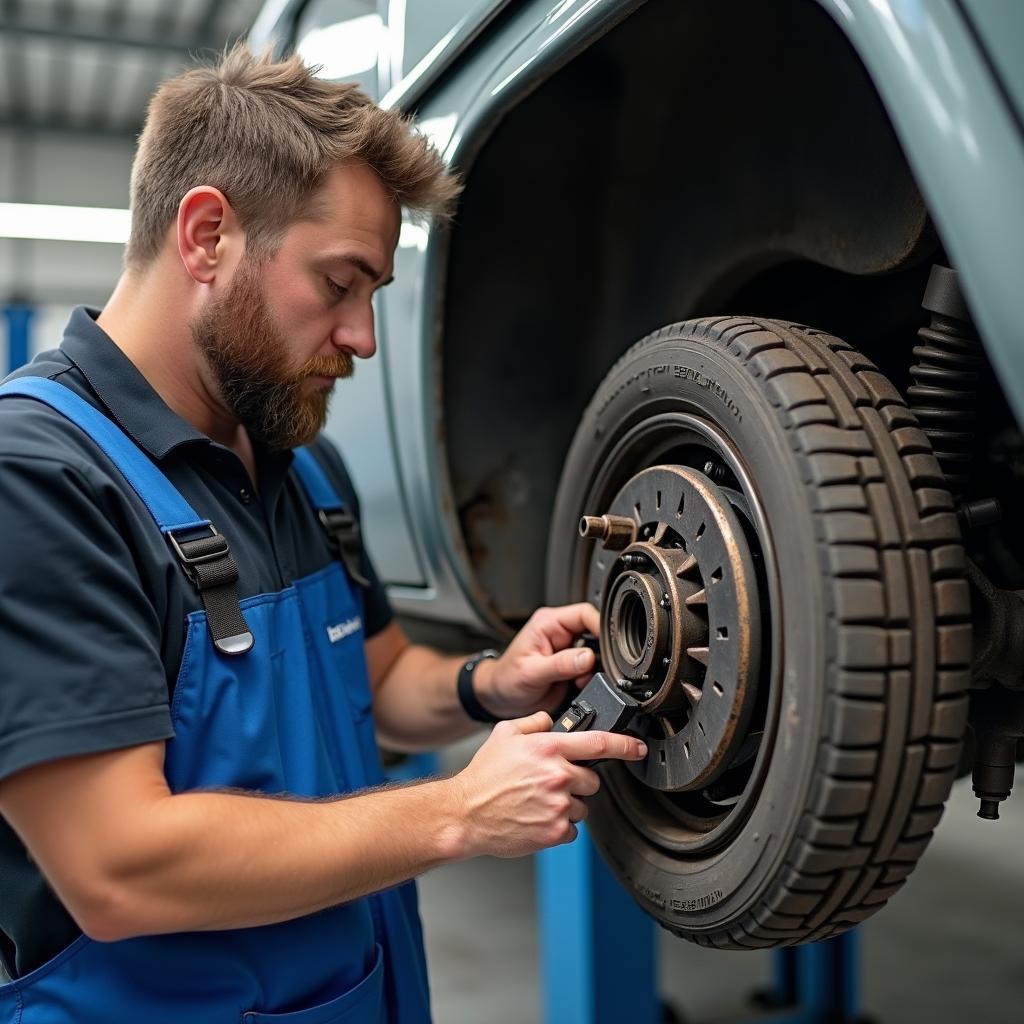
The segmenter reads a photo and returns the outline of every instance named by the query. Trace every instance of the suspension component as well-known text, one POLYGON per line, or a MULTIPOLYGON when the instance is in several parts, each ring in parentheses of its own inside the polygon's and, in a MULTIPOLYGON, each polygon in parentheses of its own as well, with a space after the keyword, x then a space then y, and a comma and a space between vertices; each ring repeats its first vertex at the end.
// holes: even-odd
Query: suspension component
POLYGON ((980 801, 979 817, 990 820, 999 819, 999 804, 1009 796, 1013 784, 1018 741, 1024 737, 1024 694, 994 686, 990 689, 972 692, 970 720, 976 742, 975 755, 972 776, 974 792, 980 801))
POLYGON ((932 269, 921 306, 932 314, 929 326, 919 329, 918 335, 922 343, 912 349, 916 361, 909 371, 914 383, 907 389, 910 406, 930 442, 954 499, 959 500, 965 490, 974 450, 978 376, 983 360, 978 338, 960 289, 957 271, 936 264, 932 269))
POLYGON ((973 561, 968 561, 968 572, 974 621, 972 664, 972 673, 975 688, 997 685, 1009 690, 1024 691, 1024 593, 996 587, 973 561))
POLYGON ((958 515, 963 531, 965 532, 993 525, 1002 519, 1002 510, 1001 503, 995 498, 988 498, 965 503, 958 510, 958 515))

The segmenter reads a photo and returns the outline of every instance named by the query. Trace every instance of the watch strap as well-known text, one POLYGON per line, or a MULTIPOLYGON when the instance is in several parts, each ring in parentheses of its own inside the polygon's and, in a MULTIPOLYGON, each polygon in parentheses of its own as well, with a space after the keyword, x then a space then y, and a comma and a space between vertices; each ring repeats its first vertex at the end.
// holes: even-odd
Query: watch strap
POLYGON ((502 720, 484 707, 478 699, 473 686, 473 675, 476 668, 482 660, 499 658, 499 652, 491 649, 487 649, 471 656, 460 668, 457 679, 457 695, 461 706, 467 715, 475 721, 487 724, 493 724, 502 720))

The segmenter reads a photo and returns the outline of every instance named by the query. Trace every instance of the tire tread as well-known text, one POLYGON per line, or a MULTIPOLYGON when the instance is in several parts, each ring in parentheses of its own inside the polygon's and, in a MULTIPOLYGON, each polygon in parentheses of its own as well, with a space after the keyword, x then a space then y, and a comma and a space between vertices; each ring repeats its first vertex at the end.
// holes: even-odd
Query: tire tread
POLYGON ((739 949, 788 945, 837 935, 873 914, 896 893, 928 844, 957 772, 967 711, 971 630, 965 559, 952 501, 927 439, 898 391, 870 360, 841 340, 797 324, 758 318, 721 317, 669 326, 643 340, 622 358, 633 358, 637 347, 695 339, 724 349, 758 380, 789 438, 814 504, 821 564, 831 605, 830 679, 811 796, 776 881, 744 917, 718 932, 674 932, 704 946, 739 949))

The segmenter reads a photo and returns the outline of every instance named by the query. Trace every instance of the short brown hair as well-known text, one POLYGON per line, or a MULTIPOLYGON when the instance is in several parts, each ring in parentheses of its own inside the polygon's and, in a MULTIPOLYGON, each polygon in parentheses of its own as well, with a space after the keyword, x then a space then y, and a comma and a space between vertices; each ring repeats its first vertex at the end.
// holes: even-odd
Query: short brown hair
POLYGON ((247 248, 270 250, 284 227, 299 215, 332 166, 347 159, 362 161, 375 171, 400 206, 422 216, 448 217, 460 187, 431 143, 398 111, 381 109, 356 85, 319 80, 297 55, 276 62, 268 51, 255 57, 244 44, 237 44, 214 64, 188 70, 162 84, 151 100, 132 170, 131 187, 132 226, 125 257, 126 266, 142 267, 156 257, 183 196, 196 185, 211 185, 224 192, 246 233, 247 248))

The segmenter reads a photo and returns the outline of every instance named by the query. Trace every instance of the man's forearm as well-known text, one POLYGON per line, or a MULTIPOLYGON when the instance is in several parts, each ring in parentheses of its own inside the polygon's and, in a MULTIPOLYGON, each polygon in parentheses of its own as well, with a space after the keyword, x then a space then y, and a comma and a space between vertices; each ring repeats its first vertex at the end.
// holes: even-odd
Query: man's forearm
MULTIPOLYGON (((480 661, 473 675, 473 687, 479 704, 502 720, 522 718, 540 709, 554 715, 564 699, 589 680, 597 664, 593 650, 575 645, 581 634, 601 632, 599 610, 585 601, 574 605, 537 609, 498 659, 480 661)), ((457 697, 457 674, 467 655, 448 657, 422 646, 411 644, 394 622, 366 642, 374 689, 374 713, 381 744, 397 750, 431 749, 470 733, 477 726, 463 710, 457 697)))
MULTIPOLYGON (((376 690, 374 696, 374 716, 381 743, 392 749, 410 751, 433 749, 468 735, 480 727, 465 714, 457 698, 456 683, 458 671, 469 655, 445 656, 425 646, 413 644, 404 649, 376 690)), ((477 677, 483 677, 493 663, 484 661, 477 669, 477 677)))
POLYGON ((200 792, 165 797, 150 807, 132 841, 106 864, 97 906, 82 908, 80 924, 96 938, 111 940, 142 934, 249 927, 268 924, 315 912, 403 882, 443 862, 470 854, 455 799, 455 789, 445 780, 376 790, 333 801, 309 802, 230 793, 200 792))

